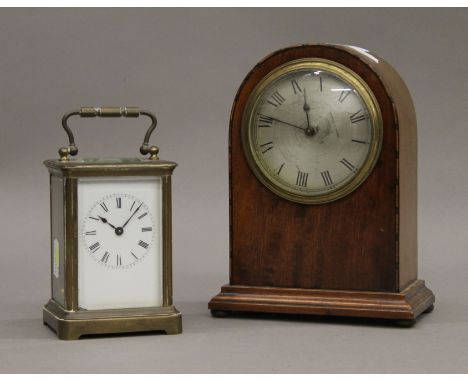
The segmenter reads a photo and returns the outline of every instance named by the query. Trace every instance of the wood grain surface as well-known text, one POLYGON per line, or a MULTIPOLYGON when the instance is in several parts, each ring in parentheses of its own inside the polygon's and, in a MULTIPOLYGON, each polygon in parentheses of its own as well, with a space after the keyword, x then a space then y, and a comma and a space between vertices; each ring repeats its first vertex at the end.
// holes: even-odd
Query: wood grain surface
POLYGON ((333 46, 318 45, 292 47, 276 52, 259 63, 249 74, 240 87, 232 109, 230 137, 230 214, 231 234, 230 283, 236 285, 282 287, 290 288, 380 291, 394 292, 398 290, 397 228, 397 131, 392 103, 380 79, 372 69, 355 55, 333 46), (340 63, 350 68, 365 80, 374 94, 380 106, 383 119, 383 143, 380 157, 371 175, 357 190, 339 201, 321 205, 303 205, 285 200, 266 189, 252 173, 245 159, 241 143, 241 122, 245 105, 254 87, 267 73, 285 62, 306 57, 320 57, 340 63))

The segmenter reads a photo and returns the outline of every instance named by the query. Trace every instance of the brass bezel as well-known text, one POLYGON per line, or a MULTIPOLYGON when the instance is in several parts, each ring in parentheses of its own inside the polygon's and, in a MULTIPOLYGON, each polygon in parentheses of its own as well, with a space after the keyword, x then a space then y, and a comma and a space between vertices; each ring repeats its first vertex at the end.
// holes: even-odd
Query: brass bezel
POLYGON ((303 204, 321 204, 331 202, 344 197, 354 191, 365 181, 372 171, 378 159, 382 145, 383 129, 382 115, 377 101, 369 86, 360 76, 350 69, 343 65, 333 61, 317 58, 307 58, 290 61, 269 72, 256 86, 250 95, 243 113, 241 131, 241 135, 243 150, 249 166, 259 181, 271 191, 288 200, 303 204), (316 195, 307 195, 296 190, 294 191, 284 186, 264 170, 252 140, 253 113, 264 90, 276 80, 295 71, 304 69, 315 70, 322 70, 330 72, 354 87, 367 107, 371 121, 372 139, 368 155, 363 165, 358 171, 355 176, 347 182, 326 194, 316 195))
POLYGON ((63 179, 64 248, 65 274, 64 292, 65 300, 63 306, 52 297, 43 309, 43 322, 55 330, 60 339, 78 339, 81 335, 126 332, 153 331, 164 331, 169 334, 176 334, 182 332, 181 315, 173 305, 172 298, 172 224, 171 179, 172 173, 177 164, 173 162, 146 159, 138 161, 125 161, 121 163, 116 163, 112 161, 92 162, 49 160, 44 162, 49 171, 51 177, 55 176, 63 179), (102 177, 111 176, 160 176, 162 180, 162 199, 163 281, 163 303, 162 307, 94 310, 84 310, 79 308, 78 293, 78 210, 77 195, 78 177, 102 177))

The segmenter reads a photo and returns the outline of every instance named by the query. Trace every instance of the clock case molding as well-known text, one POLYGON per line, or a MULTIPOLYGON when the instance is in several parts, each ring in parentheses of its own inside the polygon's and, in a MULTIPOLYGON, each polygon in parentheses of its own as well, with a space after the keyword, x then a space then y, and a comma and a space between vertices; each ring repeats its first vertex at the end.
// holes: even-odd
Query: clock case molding
POLYGON ((60 250, 59 254, 58 277, 52 274, 51 291, 52 298, 43 308, 43 322, 54 330, 60 339, 72 340, 84 335, 95 334, 152 331, 163 331, 169 334, 177 334, 182 332, 181 314, 172 304, 172 265, 171 256, 172 252, 171 211, 171 175, 177 163, 160 160, 144 159, 115 160, 99 160, 93 161, 71 160, 46 160, 44 163, 50 174, 51 232, 51 269, 54 270, 53 240, 57 239, 60 250), (106 176, 160 176, 162 180, 162 220, 163 256, 163 305, 158 307, 94 310, 84 310, 79 308, 78 291, 78 224, 77 197, 78 177, 104 177, 106 176))
POLYGON ((417 138, 415 110, 409 91, 397 72, 385 61, 363 49, 349 46, 327 45, 302 45, 279 50, 266 57, 251 70, 238 90, 231 112, 229 142, 230 190, 230 282, 208 303, 213 315, 223 316, 233 311, 325 315, 385 318, 412 324, 421 313, 431 311, 435 300, 434 295, 417 276, 417 138), (279 197, 266 188, 252 173, 243 152, 241 134, 243 114, 249 98, 256 86, 269 72, 288 62, 305 58, 320 58, 336 62, 354 71, 366 82, 374 94, 380 107, 383 121, 383 142, 379 159, 373 171, 362 185, 346 197, 330 203, 310 205, 298 204, 279 197))

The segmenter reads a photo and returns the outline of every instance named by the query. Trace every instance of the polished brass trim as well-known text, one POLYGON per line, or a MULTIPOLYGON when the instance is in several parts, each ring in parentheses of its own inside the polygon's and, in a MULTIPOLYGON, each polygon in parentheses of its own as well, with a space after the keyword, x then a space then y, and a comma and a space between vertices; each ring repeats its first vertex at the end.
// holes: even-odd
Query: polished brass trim
POLYGON ((171 173, 171 170, 167 169, 153 170, 149 168, 136 169, 129 172, 128 170, 121 168, 115 168, 101 169, 97 168, 93 169, 89 168, 61 169, 53 169, 53 168, 48 171, 58 176, 74 178, 83 177, 115 176, 138 176, 167 175, 171 173))
POLYGON ((78 236, 77 211, 77 178, 66 178, 64 182, 64 190, 65 194, 64 203, 64 221, 65 227, 64 231, 65 265, 65 306, 67 310, 78 310, 78 236))
POLYGON ((68 311, 64 309, 52 299, 43 307, 43 322, 56 332, 58 337, 65 340, 78 340, 82 335, 99 334, 105 334, 148 331, 163 331, 167 334, 178 334, 182 332, 182 320, 180 312, 173 306, 166 307, 144 308, 120 309, 85 311, 68 311))
POLYGON ((149 117, 151 121, 151 124, 146 133, 142 144, 140 148, 140 154, 145 155, 150 154, 150 160, 159 160, 158 156, 159 148, 155 146, 149 146, 149 140, 151 135, 155 129, 157 124, 157 120, 154 114, 148 111, 142 110, 137 107, 82 107, 78 110, 74 110, 64 114, 62 118, 62 126, 69 138, 69 145, 59 149, 60 160, 64 161, 68 161, 71 156, 76 156, 78 152, 78 149, 75 143, 74 136, 68 124, 68 119, 73 116, 78 115, 84 118, 100 117, 109 118, 123 117, 130 118, 135 118, 141 115, 149 117))
POLYGON ((278 67, 265 76, 257 85, 252 92, 248 100, 243 114, 241 132, 243 150, 250 168, 258 179, 271 191, 285 199, 304 204, 324 204, 342 198, 352 192, 362 184, 371 173, 378 159, 382 145, 383 127, 381 112, 377 101, 371 90, 364 80, 352 70, 341 64, 328 60, 316 58, 308 58, 291 61, 278 67), (285 186, 263 169, 260 158, 253 141, 253 131, 254 111, 264 90, 276 80, 293 72, 306 69, 311 70, 322 70, 330 72, 353 86, 357 91, 368 109, 371 122, 372 134, 372 140, 368 155, 363 165, 352 179, 326 194, 314 195, 285 186))
POLYGON ((79 115, 84 118, 95 117, 102 117, 106 118, 113 117, 120 117, 135 118, 139 116, 141 112, 140 108, 136 107, 81 107, 79 111, 79 115))
POLYGON ((173 162, 161 160, 155 161, 146 159, 131 161, 123 163, 116 163, 111 161, 87 162, 76 160, 63 161, 51 159, 44 161, 44 165, 49 169, 49 172, 62 177, 85 177, 108 176, 124 176, 167 175, 172 173, 177 164, 173 162))
POLYGON ((162 219, 163 256, 162 260, 163 264, 163 306, 168 306, 172 305, 172 222, 171 199, 171 176, 162 176, 162 204, 163 208, 162 219))

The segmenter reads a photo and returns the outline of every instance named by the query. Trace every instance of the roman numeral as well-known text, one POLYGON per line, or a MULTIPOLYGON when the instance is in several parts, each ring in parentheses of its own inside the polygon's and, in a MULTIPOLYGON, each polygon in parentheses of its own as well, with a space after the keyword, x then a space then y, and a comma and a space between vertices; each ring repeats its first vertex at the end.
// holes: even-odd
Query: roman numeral
POLYGON ((321 93, 323 91, 323 87, 322 78, 320 75, 319 79, 320 87, 320 88, 321 93))
POLYGON ((121 257, 120 255, 116 255, 116 264, 117 266, 121 266, 122 264, 121 257))
POLYGON ((94 229, 93 231, 89 231, 85 232, 85 235, 96 235, 96 231, 94 229))
POLYGON ((275 107, 277 107, 276 108, 280 106, 285 102, 285 98, 277 91, 275 91, 271 96, 272 100, 268 100, 267 103, 269 103, 275 107))
POLYGON ((294 94, 301 93, 302 93, 302 90, 299 85, 295 79, 291 80, 292 87, 294 92, 294 94))
POLYGON ((100 203, 101 206, 105 212, 108 212, 108 209, 105 203, 106 202, 104 202, 100 203))
POLYGON ((321 172, 321 174, 322 178, 326 186, 329 186, 333 184, 333 183, 332 179, 328 170, 321 172))
POLYGON ((273 122, 273 119, 270 117, 264 115, 260 115, 259 118, 259 122, 258 127, 271 127, 273 122))
POLYGON ((92 244, 89 248, 92 252, 93 253, 97 251, 100 247, 100 243, 99 242, 95 242, 97 243, 92 244))
POLYGON ((101 259, 101 262, 107 263, 108 260, 110 255, 109 252, 106 251, 101 259))
POLYGON ((341 163, 351 171, 354 172, 358 171, 357 170, 357 168, 352 164, 345 158, 344 158, 339 162, 341 163))
POLYGON ((284 162, 279 168, 277 172, 278 176, 279 175, 283 168, 285 164, 284 162))
POLYGON ((99 221, 99 219, 94 217, 89 217, 87 218, 92 219, 98 221, 99 221))
POLYGON ((273 142, 272 141, 265 143, 259 146, 262 147, 262 153, 265 154, 265 153, 273 148, 273 142))
POLYGON ((353 142, 355 142, 363 144, 367 144, 369 143, 364 141, 352 139, 353 142))
POLYGON ((344 90, 340 93, 339 100, 337 100, 341 103, 343 103, 344 100, 348 97, 351 92, 351 90, 344 90))
POLYGON ((120 197, 116 198, 116 200, 117 208, 121 208, 122 204, 122 202, 121 197, 120 197))
POLYGON ((135 259, 139 259, 132 251, 131 254, 135 259))
POLYGON ((141 219, 147 215, 147 212, 143 213, 142 215, 138 216, 138 219, 141 219))
POLYGON ((142 228, 141 229, 142 232, 147 232, 152 231, 152 227, 144 227, 142 228))
POLYGON ((304 173, 300 171, 298 171, 296 182, 296 185, 304 187, 307 187, 308 175, 308 173, 304 173))
POLYGON ((134 201, 131 206, 130 210, 131 212, 135 204, 135 201, 134 201))
POLYGON ((138 246, 139 245, 144 248, 147 249, 149 245, 150 244, 148 244, 145 242, 141 240, 138 242, 138 246))
POLYGON ((367 115, 365 114, 363 109, 361 109, 359 110, 350 116, 351 123, 356 123, 365 120, 367 117, 367 115))

